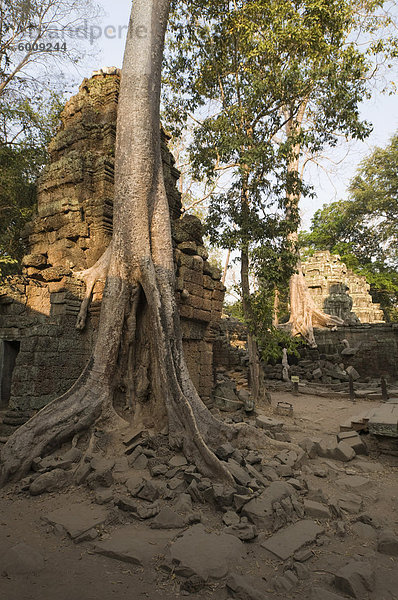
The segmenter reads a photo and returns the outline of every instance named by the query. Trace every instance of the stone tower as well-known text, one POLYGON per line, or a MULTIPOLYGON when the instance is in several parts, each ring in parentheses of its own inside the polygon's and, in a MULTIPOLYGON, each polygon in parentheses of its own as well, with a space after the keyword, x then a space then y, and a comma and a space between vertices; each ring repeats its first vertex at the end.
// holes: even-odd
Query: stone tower
POLYGON ((352 300, 352 306, 351 311, 354 313, 361 323, 384 323, 384 316, 379 304, 373 303, 372 298, 369 292, 370 286, 367 282, 365 277, 357 275, 352 271, 343 263, 338 255, 331 255, 329 251, 319 251, 305 261, 302 265, 303 272, 307 283, 317 307, 323 311, 327 312, 328 299, 333 292, 334 287, 341 285, 345 285, 347 289, 347 293, 352 300))

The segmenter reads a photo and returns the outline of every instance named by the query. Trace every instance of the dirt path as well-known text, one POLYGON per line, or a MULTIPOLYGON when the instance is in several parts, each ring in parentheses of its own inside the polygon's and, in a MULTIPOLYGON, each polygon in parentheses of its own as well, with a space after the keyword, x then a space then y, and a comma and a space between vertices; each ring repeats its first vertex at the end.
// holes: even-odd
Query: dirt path
MULTIPOLYGON (((398 557, 377 552, 377 540, 382 528, 398 535, 398 458, 374 455, 356 458, 348 463, 318 457, 294 468, 293 479, 303 488, 297 492, 301 499, 307 498, 330 508, 344 492, 360 498, 361 509, 350 508, 339 516, 333 515, 326 519, 311 517, 324 531, 313 545, 310 559, 301 563, 301 568, 290 558, 282 562, 260 545, 271 536, 259 529, 254 541, 242 542, 243 556, 229 571, 244 577, 246 590, 225 588, 226 577, 215 580, 210 579, 202 588, 192 593, 180 589, 182 575, 162 570, 167 550, 156 556, 146 568, 94 553, 93 548, 99 539, 110 540, 116 530, 131 526, 140 536, 144 527, 172 540, 186 529, 153 530, 127 513, 107 504, 107 520, 100 530, 100 538, 75 544, 63 530, 51 526, 42 518, 56 510, 77 503, 97 507, 93 502, 94 492, 84 487, 72 487, 65 492, 47 493, 34 497, 14 486, 9 486, 0 492, 0 600, 109 600, 170 599, 185 595, 195 598, 225 600, 233 595, 242 600, 260 600, 283 598, 329 600, 326 589, 345 597, 344 591, 334 589, 334 574, 353 558, 368 565, 374 573, 374 581, 363 597, 373 600, 392 600, 398 598, 398 557), (367 483, 354 490, 340 487, 342 479, 346 476, 367 478, 367 483), (11 549, 19 544, 26 544, 34 564, 11 549), (293 572, 297 579, 290 589, 283 589, 286 572, 293 572), (250 582, 263 591, 258 595, 247 587, 250 582), (44 561, 39 568, 40 556, 44 561)), ((340 422, 369 409, 371 403, 362 401, 353 404, 347 400, 336 400, 301 395, 297 397, 276 392, 273 396, 273 405, 282 400, 292 402, 294 406, 294 417, 282 417, 285 430, 295 443, 306 437, 335 438, 340 422)), ((201 521, 205 533, 216 532, 223 534, 222 512, 215 512, 205 505, 194 503, 193 510, 201 521)), ((272 408, 262 407, 260 413, 275 417, 272 408)), ((175 499, 164 502, 173 508, 175 499)), ((269 468, 276 468, 270 456, 269 468)), ((283 481, 289 481, 292 477, 284 476, 283 481)))

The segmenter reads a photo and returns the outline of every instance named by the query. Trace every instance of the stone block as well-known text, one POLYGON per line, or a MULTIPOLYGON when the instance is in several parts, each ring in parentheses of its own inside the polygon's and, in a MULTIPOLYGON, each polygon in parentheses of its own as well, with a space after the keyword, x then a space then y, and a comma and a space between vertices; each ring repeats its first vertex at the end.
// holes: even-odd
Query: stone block
POLYGON ((350 562, 336 573, 334 582, 337 589, 342 592, 354 598, 362 599, 368 596, 368 592, 372 591, 374 587, 374 571, 370 564, 365 562, 354 560, 350 562))
POLYGON ((326 505, 311 500, 305 499, 304 502, 304 508, 306 516, 315 518, 320 519, 329 519, 331 516, 329 509, 326 505))
POLYGON ((318 535, 320 535, 324 530, 320 525, 310 520, 302 520, 284 529, 273 535, 260 545, 282 560, 286 560, 293 555, 304 546, 315 542, 318 535))
POLYGON ((384 530, 380 532, 377 548, 378 552, 392 556, 398 556, 398 536, 389 530, 384 530))
POLYGON ((352 366, 348 366, 346 369, 347 374, 352 377, 353 380, 355 381, 360 378, 360 375, 356 369, 352 366))

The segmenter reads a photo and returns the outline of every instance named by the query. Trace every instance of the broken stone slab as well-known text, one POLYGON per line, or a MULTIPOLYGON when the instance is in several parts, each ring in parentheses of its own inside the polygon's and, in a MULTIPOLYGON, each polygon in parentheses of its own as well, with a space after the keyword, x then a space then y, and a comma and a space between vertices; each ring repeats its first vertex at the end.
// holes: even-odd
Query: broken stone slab
POLYGON ((24 543, 20 543, 15 545, 2 553, 0 557, 0 575, 11 578, 15 576, 26 575, 37 573, 43 570, 45 566, 45 562, 43 557, 37 550, 37 549, 24 543))
POLYGON ((344 441, 340 441, 337 445, 335 449, 331 458, 335 458, 337 460, 344 462, 348 462, 354 459, 356 455, 355 449, 344 441))
POLYGON ((298 578, 296 574, 290 570, 286 570, 283 575, 277 576, 274 579, 272 583, 275 590, 280 593, 288 592, 292 590, 296 586, 298 582, 298 578))
POLYGON ((320 440, 315 442, 315 450, 318 456, 325 458, 338 460, 343 462, 347 462, 355 458, 355 451, 347 444, 344 441, 337 443, 330 440, 320 440))
POLYGON ((177 513, 184 514, 192 512, 192 499, 190 495, 185 493, 181 493, 178 497, 174 505, 174 509, 177 513))
POLYGON ((158 531, 154 531, 145 526, 129 525, 118 529, 114 531, 109 539, 100 542, 95 545, 94 551, 99 554, 124 562, 130 563, 142 566, 147 566, 156 555, 163 554, 170 537, 169 533, 158 531))
POLYGON ((352 532, 357 536, 361 538, 372 540, 377 538, 377 533, 373 527, 372 526, 365 523, 359 522, 357 522, 352 525, 352 532))
POLYGON ((224 524, 228 527, 235 526, 233 525, 238 525, 240 522, 240 518, 238 514, 235 512, 230 510, 225 513, 224 514, 222 519, 224 524))
POLYGON ((357 471, 364 473, 372 473, 381 472, 385 470, 385 466, 381 463, 377 461, 373 460, 368 460, 361 458, 363 457, 358 457, 353 465, 357 471))
POLYGON ((218 447, 215 451, 216 456, 220 459, 225 461, 234 454, 235 450, 235 448, 228 442, 218 447))
POLYGON ((184 466, 188 464, 186 459, 185 456, 181 455, 175 455, 170 459, 168 463, 170 467, 180 467, 184 466))
POLYGON ((101 505, 109 503, 113 500, 113 490, 110 488, 107 488, 103 489, 97 489, 95 495, 95 501, 96 503, 101 505))
POLYGON ((360 378, 360 375, 356 369, 352 366, 349 366, 345 368, 347 374, 352 377, 353 380, 355 381, 360 378))
POLYGON ((304 450, 310 459, 314 459, 318 454, 317 453, 317 445, 316 445, 319 441, 320 440, 315 440, 308 438, 304 438, 304 439, 300 441, 298 445, 304 450))
POLYGON ((272 530, 273 526, 274 514, 273 506, 276 502, 280 502, 284 498, 296 495, 293 487, 282 481, 274 481, 259 496, 250 500, 249 502, 245 503, 241 511, 242 515, 248 517, 251 522, 259 529, 272 530))
POLYGON ((373 590, 374 586, 374 571, 372 567, 369 563, 360 561, 352 560, 335 574, 334 584, 339 591, 352 597, 362 599, 366 597, 368 592, 373 590))
POLYGON ((363 455, 368 453, 367 448, 360 436, 356 431, 348 431, 344 432, 337 433, 337 438, 338 442, 343 442, 349 445, 354 450, 357 455, 363 455))
POLYGON ((76 503, 56 510, 41 518, 47 522, 54 526, 59 526, 63 528, 73 540, 91 529, 99 526, 103 524, 107 517, 107 512, 103 507, 82 503, 76 503))
POLYGON ((388 530, 384 530, 380 532, 377 550, 378 552, 392 556, 398 556, 398 538, 395 534, 388 530))
POLYGON ((331 516, 329 509, 327 506, 318 502, 306 499, 304 501, 304 507, 305 515, 309 517, 321 519, 329 519, 331 516))
POLYGON ((229 458, 226 466, 237 483, 245 487, 250 483, 251 478, 247 471, 242 467, 233 459, 229 458))
POLYGON ((242 575, 234 574, 229 576, 226 582, 227 590, 231 593, 232 597, 238 600, 266 600, 269 596, 267 593, 267 586, 264 580, 258 577, 247 575, 242 575))
POLYGON ((261 546, 273 554, 278 558, 282 560, 286 560, 305 545, 315 542, 318 535, 322 534, 324 530, 320 525, 310 520, 302 520, 276 533, 262 543, 261 546))
POLYGON ((344 511, 350 514, 357 514, 362 511, 363 505, 363 499, 359 496, 355 494, 349 493, 341 494, 338 498, 337 502, 337 506, 344 511))
POLYGON ((179 574, 187 576, 197 575, 201 577, 206 581, 210 579, 220 579, 226 576, 230 568, 239 564, 246 553, 243 543, 235 536, 224 534, 207 533, 202 524, 198 524, 191 527, 175 540, 171 545, 169 551, 169 555, 172 563, 178 567, 179 574))

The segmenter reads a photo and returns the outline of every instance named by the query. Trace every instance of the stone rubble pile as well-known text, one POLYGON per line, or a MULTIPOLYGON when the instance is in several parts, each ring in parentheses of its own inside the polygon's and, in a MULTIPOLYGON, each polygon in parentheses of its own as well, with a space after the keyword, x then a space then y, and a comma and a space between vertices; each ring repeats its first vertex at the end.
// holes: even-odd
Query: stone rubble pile
MULTIPOLYGON (((373 594, 378 585, 373 562, 374 556, 392 559, 398 555, 398 533, 371 515, 373 487, 369 474, 385 468, 366 456, 367 448, 362 437, 354 431, 339 433, 335 439, 303 438, 298 447, 292 444, 265 456, 262 452, 248 449, 239 450, 229 443, 223 443, 214 451, 233 476, 236 485, 230 487, 206 478, 180 454, 170 451, 165 435, 151 435, 143 431, 125 440, 125 455, 117 457, 106 456, 100 450, 89 456, 76 447, 33 461, 33 471, 21 484, 21 490, 34 495, 65 489, 68 484, 84 485, 92 496, 94 504, 84 503, 65 507, 47 515, 46 520, 55 530, 69 536, 76 543, 91 544, 92 551, 110 558, 147 568, 157 567, 164 578, 176 577, 183 595, 195 593, 215 583, 238 600, 265 600, 307 589, 312 598, 342 599, 341 594, 354 598, 380 600, 373 594), (366 536, 373 548, 373 554, 345 557, 343 552, 323 577, 318 555, 333 542, 344 544, 350 536, 356 539, 366 536), (246 573, 251 555, 263 557, 263 570, 257 575, 246 573)), ((275 438, 284 432, 284 421, 259 414, 255 418, 239 417, 257 426, 275 438)), ((99 431, 97 448, 101 448, 101 435, 99 431)))

